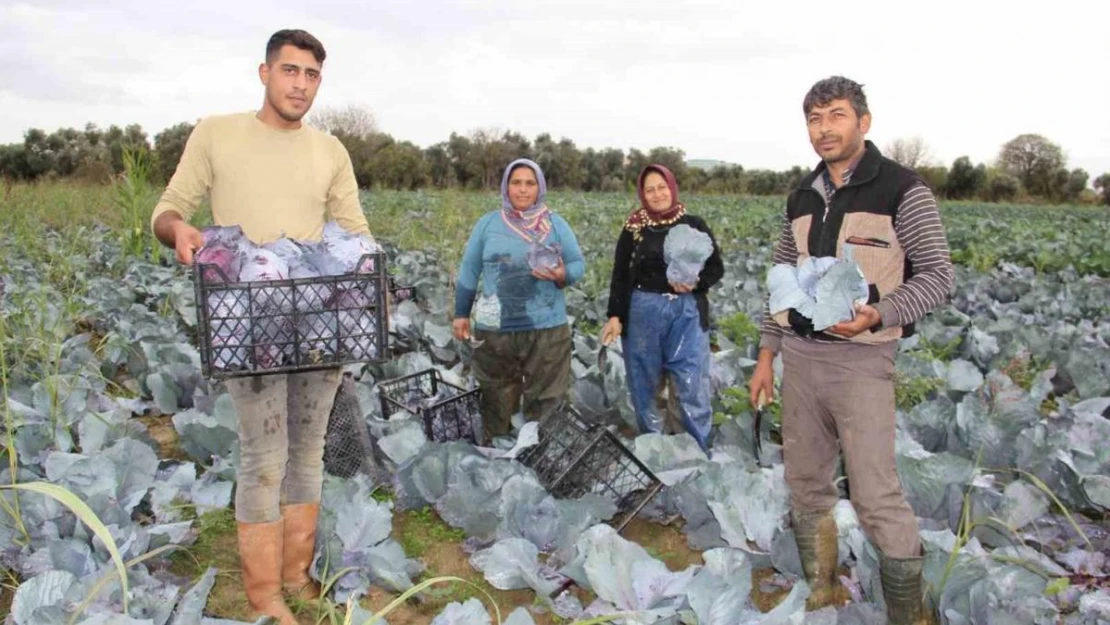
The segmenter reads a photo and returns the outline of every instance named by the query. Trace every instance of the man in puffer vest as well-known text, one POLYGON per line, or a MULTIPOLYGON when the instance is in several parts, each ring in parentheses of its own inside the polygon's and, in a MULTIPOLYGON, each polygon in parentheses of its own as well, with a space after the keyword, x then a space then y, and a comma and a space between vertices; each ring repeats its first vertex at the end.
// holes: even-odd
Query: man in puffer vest
POLYGON ((805 577, 812 590, 807 609, 815 609, 838 602, 844 595, 837 578, 838 532, 831 512, 839 497, 834 481, 839 453, 842 449, 852 503, 868 537, 880 552, 880 574, 890 625, 932 623, 923 600, 922 571, 923 555, 916 518, 903 494, 895 464, 895 402, 893 378, 897 339, 912 335, 914 322, 951 299, 953 274, 947 241, 933 194, 919 176, 886 157, 865 137, 872 121, 861 85, 842 76, 817 81, 802 102, 812 145, 822 161, 788 197, 784 227, 773 253, 773 262, 797 266, 808 257, 842 257, 847 243, 871 290, 869 303, 857 306, 854 317, 817 333, 807 318, 792 310, 764 317, 758 362, 749 385, 754 407, 761 395, 773 399, 773 359, 781 351, 783 363, 782 396, 785 475, 790 492, 791 516, 805 577))

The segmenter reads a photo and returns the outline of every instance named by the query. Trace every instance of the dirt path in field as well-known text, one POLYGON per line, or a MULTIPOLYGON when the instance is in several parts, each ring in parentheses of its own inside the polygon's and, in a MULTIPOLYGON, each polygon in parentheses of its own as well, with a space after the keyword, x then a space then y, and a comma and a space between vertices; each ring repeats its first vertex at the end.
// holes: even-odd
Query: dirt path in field
POLYGON ((179 446, 179 437, 173 424, 172 415, 149 414, 134 418, 145 425, 148 432, 158 447, 157 452, 159 460, 171 460, 190 461, 189 457, 179 446))
MULTIPOLYGON (((438 584, 400 605, 385 617, 391 625, 426 625, 451 602, 464 602, 473 597, 481 600, 493 617, 492 599, 500 610, 502 620, 517 607, 527 607, 537 625, 554 625, 567 622, 549 613, 532 590, 503 591, 493 588, 469 562, 469 555, 463 549, 464 534, 442 522, 431 508, 417 511, 398 511, 394 513, 392 537, 400 543, 408 557, 420 559, 426 570, 416 581, 445 576, 461 578, 473 585, 456 582, 438 584)), ((208 615, 219 618, 250 620, 239 566, 234 511, 225 509, 209 513, 197 520, 198 538, 194 546, 173 554, 171 572, 196 580, 211 566, 219 570, 205 610, 208 615)), ((675 572, 703 563, 702 553, 689 547, 679 521, 666 526, 637 518, 624 529, 621 536, 644 547, 651 556, 660 560, 675 572)), ((159 457, 186 460, 170 415, 153 414, 139 417, 158 446, 159 457)), ((773 577, 776 572, 768 570, 753 571, 751 599, 761 611, 768 612, 789 593, 789 589, 762 583, 773 577)), ((328 615, 335 615, 335 622, 342 622, 342 607, 326 602, 290 603, 302 625, 332 622, 328 615)), ((400 595, 372 586, 361 602, 363 607, 373 613, 384 608, 400 595)), ((596 597, 587 590, 572 585, 572 590, 583 606, 588 606, 596 597)), ((10 609, 11 592, 0 587, 0 615, 10 609)))
POLYGON ((14 593, 6 584, 0 587, 0 619, 6 619, 11 611, 11 606, 14 593))
MULTIPOLYGON (((419 597, 408 600, 387 615, 389 625, 426 625, 451 602, 462 603, 472 597, 480 599, 493 616, 489 596, 495 601, 503 619, 517 607, 527 607, 537 625, 555 625, 562 622, 541 606, 532 590, 501 591, 491 587, 469 563, 469 556, 462 548, 462 533, 446 525, 430 509, 395 513, 393 538, 402 544, 407 555, 422 560, 426 570, 421 579, 444 576, 459 577, 475 586, 450 581, 430 588, 419 597)), ((215 566, 219 572, 205 612, 215 617, 245 620, 249 618, 239 570, 234 518, 229 509, 205 515, 199 522, 201 536, 188 553, 180 552, 173 557, 172 571, 195 579, 210 566, 215 566)), ((681 571, 692 565, 704 563, 700 552, 690 549, 678 525, 665 526, 636 519, 622 532, 624 537, 641 545, 654 557, 664 562, 671 571, 681 571)), ((768 612, 788 594, 789 589, 763 583, 775 575, 772 569, 753 571, 751 599, 761 611, 768 612)), ((303 625, 313 624, 330 612, 341 614, 341 607, 319 602, 305 602, 291 605, 303 625)), ((361 605, 372 613, 382 609, 400 595, 372 586, 361 605)), ((596 598, 588 590, 571 587, 583 606, 587 606, 596 598)), ((0 590, 0 608, 4 607, 5 591, 0 590)))
MULTIPOLYGON (((398 513, 394 522, 394 538, 406 545, 406 554, 414 550, 422 552, 420 558, 427 568, 426 577, 451 576, 462 578, 482 588, 496 601, 503 619, 514 609, 521 606, 528 607, 537 625, 554 625, 561 622, 539 607, 532 590, 502 591, 492 588, 469 563, 469 556, 463 549, 460 540, 441 540, 449 537, 437 534, 444 531, 454 532, 437 519, 411 513, 398 513)), ((692 565, 704 563, 700 552, 690 549, 679 526, 665 526, 642 520, 635 520, 621 533, 624 537, 643 546, 652 556, 664 562, 671 571, 681 571, 692 565)), ((487 597, 471 587, 456 583, 430 589, 421 601, 410 601, 389 614, 387 618, 391 625, 426 625, 452 601, 462 602, 471 597, 479 598, 490 608, 487 597)), ((765 591, 762 583, 775 575, 774 569, 753 572, 752 601, 764 612, 774 608, 789 592, 789 588, 775 588, 765 591)), ((372 610, 382 609, 398 595, 373 588, 363 606, 372 610)), ((572 590, 585 607, 596 598, 588 591, 574 586, 572 590)))
MULTIPOLYGON (((702 552, 697 551, 690 548, 681 529, 680 522, 666 526, 636 518, 622 533, 623 537, 644 547, 650 555, 664 562, 670 570, 675 572, 684 570, 690 566, 703 564, 702 552)), ((750 594, 753 603, 763 612, 767 612, 780 603, 789 593, 789 588, 779 588, 769 585, 767 591, 762 588, 764 582, 771 579, 777 573, 773 568, 752 571, 752 590, 750 594)))
MULTIPOLYGON (((430 510, 395 513, 393 537, 404 546, 407 555, 419 558, 427 568, 423 579, 445 576, 461 578, 480 588, 495 601, 503 619, 518 606, 534 606, 535 594, 531 589, 511 591, 498 590, 489 585, 481 574, 470 565, 469 556, 462 547, 462 534, 443 523, 430 510)), ((426 625, 451 602, 463 602, 472 597, 481 600, 493 616, 493 609, 487 596, 472 586, 455 582, 445 582, 424 592, 420 598, 411 600, 396 609, 387 616, 390 625, 426 625)), ((382 609, 398 596, 374 587, 362 605, 374 612, 382 609)), ((537 625, 556 625, 552 617, 538 608, 531 613, 537 625)), ((576 589, 582 600, 593 600, 584 590, 576 589)))

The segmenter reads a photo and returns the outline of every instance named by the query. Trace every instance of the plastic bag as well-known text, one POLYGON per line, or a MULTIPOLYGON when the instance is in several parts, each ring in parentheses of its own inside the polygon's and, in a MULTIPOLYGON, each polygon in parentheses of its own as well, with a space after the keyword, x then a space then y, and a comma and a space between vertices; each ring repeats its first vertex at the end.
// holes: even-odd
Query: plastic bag
POLYGON ((552 270, 558 267, 561 261, 561 246, 556 243, 549 245, 541 243, 532 242, 529 248, 527 259, 529 267, 534 270, 552 270))

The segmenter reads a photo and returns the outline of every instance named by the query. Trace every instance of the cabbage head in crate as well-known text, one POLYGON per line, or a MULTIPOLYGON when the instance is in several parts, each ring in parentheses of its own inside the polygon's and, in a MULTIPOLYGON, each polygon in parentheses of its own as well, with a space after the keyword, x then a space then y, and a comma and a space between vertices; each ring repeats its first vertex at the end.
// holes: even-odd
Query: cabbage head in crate
POLYGON ((341 358, 368 359, 377 357, 377 349, 374 316, 367 308, 372 302, 361 288, 350 288, 337 291, 327 307, 336 309, 337 323, 340 336, 339 343, 341 358))
POLYGON ((359 261, 364 255, 380 252, 382 248, 370 237, 348 232, 335 222, 328 222, 324 227, 323 244, 328 253, 343 267, 342 273, 349 273, 356 272, 361 273, 374 271, 372 267, 364 266, 359 266, 359 261))
POLYGON ((299 363, 304 364, 315 364, 334 360, 337 341, 338 318, 335 311, 325 311, 307 313, 299 316, 297 328, 301 338, 300 343, 301 351, 299 363))
MULTIPOLYGON (((243 282, 259 282, 284 280, 289 278, 289 268, 287 263, 279 258, 276 254, 266 249, 256 248, 245 261, 240 272, 239 279, 243 282)), ((253 313, 291 313, 292 302, 286 288, 267 288, 262 287, 253 289, 252 296, 253 313)))
MULTIPOLYGON (((251 332, 255 349, 255 358, 260 368, 267 369, 282 366, 286 357, 291 356, 291 344, 292 330, 291 326, 292 306, 291 287, 256 287, 251 290, 251 332)), ((247 259, 240 272, 240 282, 264 282, 288 279, 289 266, 273 252, 262 248, 255 248, 247 259)))
POLYGON ((280 259, 285 262, 290 271, 303 262, 304 250, 300 244, 294 240, 284 237, 261 246, 266 250, 272 252, 280 259))
POLYGON ((230 281, 234 281, 238 279, 243 256, 247 254, 251 246, 239 226, 221 227, 212 227, 203 228, 204 245, 196 255, 195 262, 200 265, 212 265, 219 268, 219 272, 213 271, 206 272, 204 279, 210 283, 223 283, 225 278, 230 281))
POLYGON ((243 290, 209 292, 207 300, 209 327, 211 328, 212 366, 219 370, 236 370, 246 366, 248 357, 246 346, 249 342, 248 306, 243 295, 243 290))
MULTIPOLYGON (((212 367, 221 370, 234 370, 246 366, 248 356, 246 348, 249 339, 246 318, 250 316, 244 290, 220 290, 208 293, 205 303, 211 329, 212 357, 212 367)), ((243 258, 253 247, 239 226, 220 227, 212 226, 203 229, 204 245, 197 253, 195 261, 198 265, 211 265, 219 271, 204 271, 203 279, 208 283, 219 284, 238 281, 243 258)))

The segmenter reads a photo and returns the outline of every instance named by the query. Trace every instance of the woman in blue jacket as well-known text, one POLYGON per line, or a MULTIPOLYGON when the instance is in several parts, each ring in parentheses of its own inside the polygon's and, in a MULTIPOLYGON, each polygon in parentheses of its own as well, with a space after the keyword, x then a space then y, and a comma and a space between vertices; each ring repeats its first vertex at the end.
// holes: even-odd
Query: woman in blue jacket
POLYGON ((487 438, 510 434, 512 415, 522 410, 526 420, 540 420, 565 397, 570 383, 572 345, 563 289, 578 282, 585 272, 585 262, 575 236, 564 219, 552 212, 545 203, 546 185, 542 169, 530 159, 516 159, 505 168, 501 184, 501 208, 480 217, 471 234, 458 271, 453 332, 457 340, 471 339, 470 315, 473 309, 475 326, 473 336, 478 344, 473 353, 473 372, 482 389, 481 412, 487 438))

